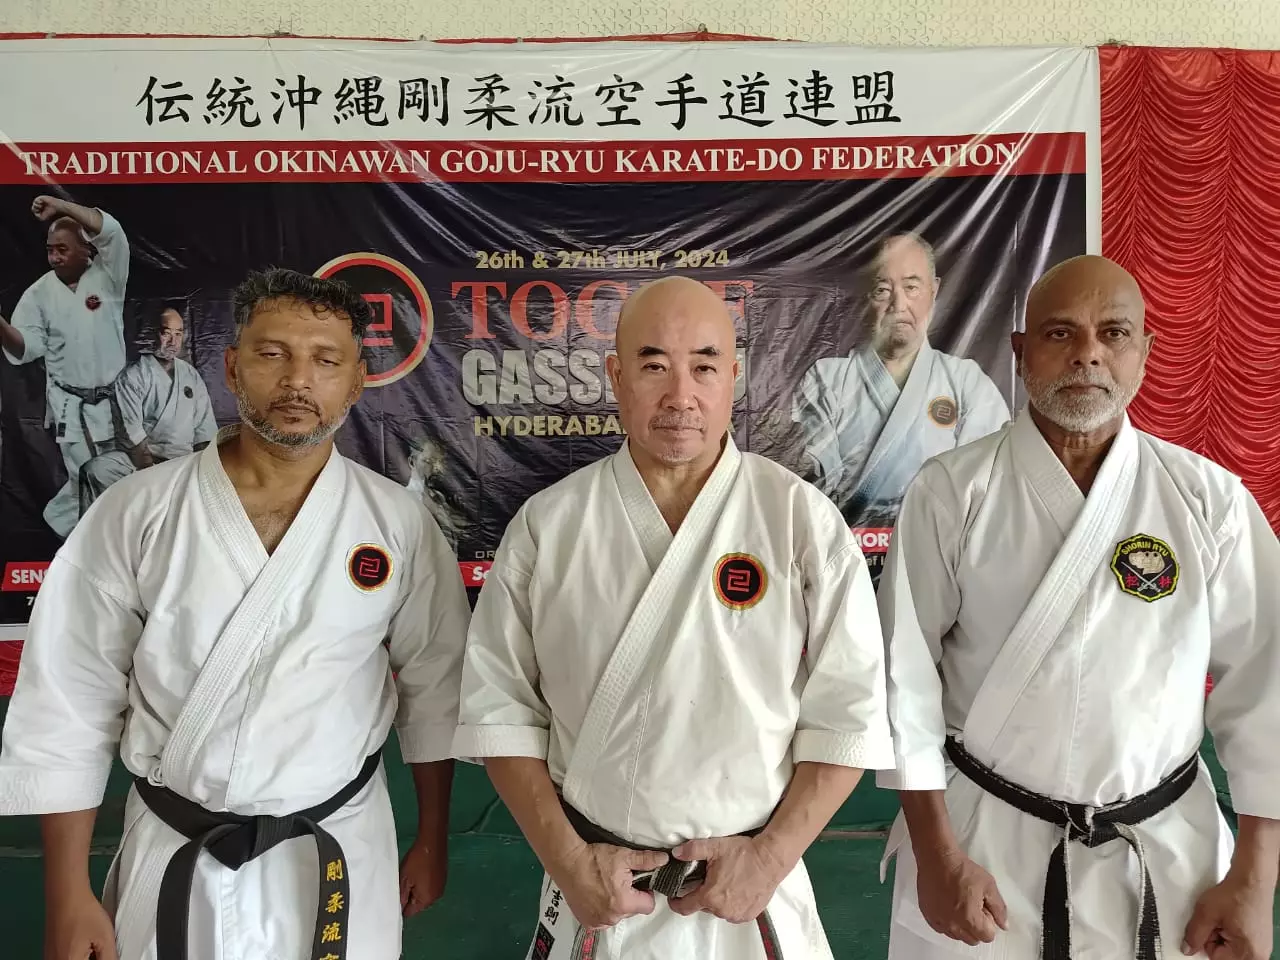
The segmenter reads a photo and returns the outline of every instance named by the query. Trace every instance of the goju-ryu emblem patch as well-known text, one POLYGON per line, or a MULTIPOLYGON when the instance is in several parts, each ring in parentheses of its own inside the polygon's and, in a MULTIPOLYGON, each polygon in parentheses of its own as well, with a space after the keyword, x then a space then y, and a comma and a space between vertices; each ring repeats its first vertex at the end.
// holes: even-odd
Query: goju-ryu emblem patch
POLYGON ((928 406, 928 415, 935 424, 942 427, 949 427, 954 425, 958 418, 958 407, 954 399, 948 396, 940 396, 933 399, 928 406))
POLYGON ((713 584, 717 598, 727 607, 733 610, 744 610, 756 605, 767 590, 767 575, 761 562, 753 556, 743 553, 731 553, 723 556, 717 561, 714 569, 713 584))
POLYGON ((390 555, 384 548, 375 544, 363 543, 352 548, 348 556, 347 568, 350 580, 360 591, 371 592, 383 587, 393 574, 393 564, 390 555))
POLYGON ((1169 596, 1175 591, 1179 577, 1180 569, 1172 548, 1164 540, 1145 534, 1140 534, 1128 538, 1117 544, 1110 566, 1123 592, 1150 602, 1169 596))

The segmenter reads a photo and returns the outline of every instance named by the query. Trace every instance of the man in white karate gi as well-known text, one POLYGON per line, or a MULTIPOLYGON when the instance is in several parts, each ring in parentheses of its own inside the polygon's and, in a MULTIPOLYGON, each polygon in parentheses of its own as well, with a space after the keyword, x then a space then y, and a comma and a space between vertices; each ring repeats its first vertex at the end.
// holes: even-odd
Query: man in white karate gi
POLYGON ((833 504, 793 472, 736 448, 729 431, 736 366, 733 322, 718 295, 693 280, 674 276, 643 287, 624 304, 608 369, 628 438, 620 450, 530 498, 510 524, 481 593, 468 639, 455 757, 484 758, 490 777, 546 870, 530 960, 831 958, 801 856, 867 769, 892 764, 883 687, 883 649, 869 574, 854 538, 833 504))
POLYGON ((897 767, 877 777, 881 786, 900 790, 904 815, 892 832, 888 851, 898 855, 889 955, 896 960, 940 960, 957 955, 1032 960, 1158 960, 1186 954, 1222 960, 1265 960, 1271 953, 1273 899, 1280 856, 1280 545, 1253 497, 1233 474, 1197 455, 1134 429, 1125 412, 1140 386, 1153 336, 1145 330, 1143 299, 1134 279, 1109 260, 1093 256, 1064 261, 1040 279, 1027 300, 1025 330, 1012 340, 1030 402, 1009 428, 927 462, 907 491, 880 585, 897 767), (1235 848, 1207 769, 1197 754, 1208 722, 1241 820, 1235 848), (1205 701, 1205 672, 1216 682, 1205 701))
POLYGON ((926 459, 997 430, 1009 420, 1009 407, 996 385, 975 362, 933 349, 927 338, 940 285, 933 248, 917 234, 897 234, 883 240, 862 280, 866 299, 865 340, 850 356, 819 359, 808 371, 796 391, 792 416, 800 431, 804 457, 799 471, 835 501, 852 527, 891 527, 908 483, 926 459))
POLYGON ((47 960, 180 960, 287 957, 315 960, 395 960, 401 954, 401 918, 438 898, 445 879, 447 814, 460 669, 469 609, 454 557, 424 507, 401 486, 340 456, 332 438, 361 392, 365 370, 358 351, 371 315, 362 298, 341 283, 278 270, 252 276, 235 292, 236 337, 225 357, 226 378, 242 417, 204 450, 126 476, 101 496, 53 560, 37 598, 0 747, 0 815, 41 814, 47 873, 47 960), (121 844, 100 905, 88 883, 91 832, 117 745, 135 783, 128 798, 121 844), (393 722, 417 787, 420 828, 397 877, 397 842, 380 753, 393 722))
POLYGON ((120 449, 97 455, 80 469, 80 508, 82 516, 107 487, 138 470, 203 449, 215 438, 217 427, 208 391, 198 371, 180 356, 185 338, 185 320, 177 308, 170 306, 160 311, 153 346, 124 368, 113 386, 120 415, 120 449))
POLYGON ((129 244, 119 223, 104 211, 41 195, 32 203, 32 212, 41 221, 50 221, 45 248, 50 270, 25 291, 8 320, 0 317, 0 346, 10 362, 22 365, 43 358, 46 372, 46 426, 52 427, 69 477, 42 512, 52 531, 65 538, 79 521, 79 470, 92 457, 115 447, 112 383, 126 364, 122 314, 130 260, 129 244))

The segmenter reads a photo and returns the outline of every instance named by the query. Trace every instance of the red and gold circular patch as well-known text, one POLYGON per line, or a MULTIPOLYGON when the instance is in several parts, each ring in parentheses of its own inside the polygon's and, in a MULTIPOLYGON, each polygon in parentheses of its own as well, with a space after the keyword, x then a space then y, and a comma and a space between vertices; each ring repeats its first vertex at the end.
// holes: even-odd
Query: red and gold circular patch
POLYGON ((757 604, 766 592, 768 579, 763 566, 756 557, 744 553, 732 553, 722 556, 714 567, 713 584, 717 598, 727 607, 734 610, 746 610, 757 604))
POLYGON ((359 589, 365 592, 371 592, 379 589, 387 583, 393 573, 393 563, 389 553, 382 547, 375 544, 363 543, 352 548, 348 556, 347 568, 350 580, 359 589))

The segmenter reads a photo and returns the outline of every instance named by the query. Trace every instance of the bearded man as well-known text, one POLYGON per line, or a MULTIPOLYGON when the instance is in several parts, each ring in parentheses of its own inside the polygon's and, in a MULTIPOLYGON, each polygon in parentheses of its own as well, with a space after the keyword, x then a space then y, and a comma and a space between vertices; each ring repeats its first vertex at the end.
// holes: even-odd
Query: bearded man
POLYGON ((1162 959, 1180 953, 1222 960, 1264 960, 1271 955, 1273 901, 1280 853, 1280 649, 1280 544, 1255 500, 1236 477, 1202 457, 1134 429, 1125 411, 1140 387, 1154 336, 1145 330, 1143 297, 1134 278, 1110 260, 1088 255, 1061 263, 1038 280, 1027 301, 1025 330, 1012 338, 1029 403, 1010 427, 929 461, 907 490, 878 596, 886 640, 896 770, 879 775, 879 785, 900 791, 904 815, 891 833, 888 854, 898 856, 888 956, 924 960, 952 957, 1162 959), (1236 839, 1222 816, 1208 769, 1197 753, 1207 726, 1213 735, 1240 821, 1236 839), (1206 702, 1205 672, 1216 681, 1206 702))
POLYGON ((0 748, 0 815, 41 815, 45 850, 48 960, 206 960, 283 956, 330 960, 393 960, 401 955, 401 919, 439 898, 445 879, 447 815, 461 664, 470 609, 452 551, 425 507, 401 486, 340 456, 332 440, 364 386, 361 341, 371 318, 367 303, 342 283, 275 269, 249 278, 235 293, 236 340, 225 352, 225 380, 238 402, 241 423, 224 429, 207 448, 128 475, 100 496, 56 555, 37 597, 0 748), (134 782, 127 802, 123 837, 100 904, 89 885, 90 838, 117 745, 134 782), (419 832, 399 871, 395 828, 380 755, 392 724, 418 787, 419 832))

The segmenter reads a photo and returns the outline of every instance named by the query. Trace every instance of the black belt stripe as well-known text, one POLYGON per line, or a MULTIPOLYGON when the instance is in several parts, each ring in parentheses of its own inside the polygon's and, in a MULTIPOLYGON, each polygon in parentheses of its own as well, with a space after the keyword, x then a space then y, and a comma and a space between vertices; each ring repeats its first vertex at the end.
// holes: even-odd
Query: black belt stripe
POLYGON ((315 837, 319 869, 319 894, 311 960, 347 960, 350 891, 347 864, 341 844, 319 824, 353 799, 372 778, 380 763, 381 750, 368 757, 358 775, 337 794, 315 807, 284 817, 251 817, 210 811, 143 778, 135 778, 135 787, 152 813, 189 840, 173 856, 165 869, 159 893, 156 926, 158 960, 187 960, 190 899, 199 854, 205 850, 226 867, 236 870, 286 840, 309 835, 315 837))
MULTIPOLYGON (((660 894, 669 898, 676 896, 685 884, 706 879, 707 861, 680 861, 673 857, 666 864, 649 875, 641 876, 633 885, 638 891, 660 894)), ((670 854, 670 850, 634 844, 604 829, 587 818, 561 798, 562 807, 571 825, 583 841, 593 844, 600 843, 637 850, 654 850, 670 854)), ((784 960, 780 941, 767 909, 755 920, 767 960, 784 960)), ((571 954, 571 960, 595 960, 599 939, 596 931, 588 931, 580 927, 571 954)), ((763 828, 744 832, 742 836, 755 837, 763 828)))
POLYGON ((1063 835, 1051 855, 1047 870, 1042 911, 1041 957, 1045 960, 1071 960, 1070 922, 1071 910, 1067 846, 1075 841, 1090 849, 1117 839, 1126 840, 1137 855, 1143 887, 1135 942, 1135 960, 1160 960, 1160 927, 1154 890, 1141 845, 1127 828, 1153 817, 1180 799, 1197 779, 1198 755, 1194 754, 1150 791, 1117 803, 1099 807, 1054 800, 1029 791, 993 772, 970 754, 954 737, 946 738, 946 752, 959 771, 985 791, 1021 811, 1063 829, 1063 835))

